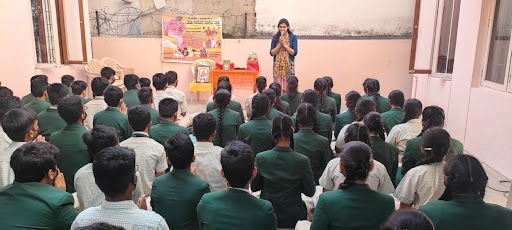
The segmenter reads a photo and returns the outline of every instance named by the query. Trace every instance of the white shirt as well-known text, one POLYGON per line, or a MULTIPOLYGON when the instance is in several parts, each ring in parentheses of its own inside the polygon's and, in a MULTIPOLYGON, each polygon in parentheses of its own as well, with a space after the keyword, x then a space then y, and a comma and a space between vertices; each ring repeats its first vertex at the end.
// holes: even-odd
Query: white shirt
POLYGON ((164 218, 158 214, 152 211, 148 211, 140 209, 130 200, 125 201, 113 202, 104 201, 102 205, 97 207, 93 207, 83 211, 76 218, 71 227, 72 230, 91 225, 99 222, 125 228, 127 230, 138 230, 142 229, 153 230, 168 230, 169 228, 164 218))
POLYGON ((445 190, 443 169, 446 163, 442 162, 443 163, 434 163, 426 165, 422 165, 415 167, 406 173, 394 193, 394 197, 406 204, 414 204, 415 207, 419 207, 433 200, 437 200, 441 197, 445 190))
POLYGON ((391 130, 389 134, 386 139, 386 142, 398 147, 398 148, 402 154, 404 151, 406 146, 406 142, 410 139, 417 137, 421 132, 422 128, 422 124, 421 119, 412 119, 407 122, 402 124, 395 125, 391 130))
POLYGON ((83 123, 84 123, 85 128, 90 131, 93 127, 93 119, 95 115, 96 114, 106 109, 108 106, 104 100, 104 96, 96 96, 94 99, 85 104, 87 116, 83 123))
POLYGON ((172 97, 165 91, 161 90, 158 90, 154 92, 153 96, 154 108, 157 110, 159 110, 159 106, 158 106, 160 101, 166 98, 171 98, 176 100, 176 98, 172 97))
POLYGON ((179 119, 182 118, 181 113, 186 113, 187 111, 187 100, 185 94, 181 91, 177 89, 173 86, 169 86, 165 91, 167 94, 173 98, 179 103, 178 116, 179 119))
POLYGON ((142 132, 135 132, 132 134, 139 134, 146 135, 146 137, 131 137, 120 143, 120 147, 126 147, 130 149, 134 150, 136 157, 136 163, 138 166, 138 172, 140 172, 142 188, 143 186, 144 195, 150 195, 153 181, 156 177, 155 172, 164 172, 168 167, 166 158, 166 154, 163 146, 157 142, 147 136, 149 134, 142 132))
POLYGON ((17 142, 13 141, 8 147, 1 150, 0 151, 0 188, 2 188, 7 185, 12 184, 15 178, 14 172, 13 171, 10 165, 10 159, 14 151, 26 143, 27 142, 17 142))
POLYGON ((5 148, 9 146, 10 143, 12 143, 12 141, 7 135, 4 131, 0 123, 0 150, 5 148))
POLYGON ((227 185, 223 177, 221 176, 220 171, 222 168, 220 161, 220 155, 223 148, 218 146, 214 146, 212 142, 197 142, 194 146, 194 154, 196 158, 192 164, 192 168, 195 169, 195 175, 199 177, 208 182, 211 192, 228 189, 227 185))
POLYGON ((255 93, 254 93, 248 96, 248 97, 245 102, 245 109, 247 113, 252 113, 252 99, 255 98, 253 97, 259 93, 257 92, 255 93))
MULTIPOLYGON (((84 210, 91 207, 95 207, 101 205, 105 198, 104 194, 96 184, 92 168, 94 164, 88 163, 81 168, 76 172, 74 180, 74 184, 77 195, 78 200, 80 204, 81 209, 84 210)), ((136 171, 137 181, 138 181, 132 197, 134 203, 136 203, 138 199, 143 193, 141 182, 140 174, 136 171)))
MULTIPOLYGON (((231 97, 231 101, 239 102, 235 95, 232 94, 231 97)), ((215 102, 214 101, 213 99, 214 95, 211 95, 208 99, 207 104, 211 102, 215 102)))
MULTIPOLYGON (((373 170, 369 172, 369 175, 366 182, 372 190, 387 194, 392 194, 395 190, 393 184, 385 167, 383 164, 373 159, 374 165, 373 170)), ((339 186, 345 179, 344 175, 340 171, 340 158, 338 157, 331 160, 326 167, 322 175, 319 179, 319 184, 324 188, 328 190, 333 190, 338 188, 339 186)))
POLYGON ((350 124, 345 125, 340 131, 337 138, 335 146, 338 148, 341 148, 345 143, 345 135, 346 131, 351 124, 363 124, 364 126, 364 122, 362 121, 356 121, 350 124))

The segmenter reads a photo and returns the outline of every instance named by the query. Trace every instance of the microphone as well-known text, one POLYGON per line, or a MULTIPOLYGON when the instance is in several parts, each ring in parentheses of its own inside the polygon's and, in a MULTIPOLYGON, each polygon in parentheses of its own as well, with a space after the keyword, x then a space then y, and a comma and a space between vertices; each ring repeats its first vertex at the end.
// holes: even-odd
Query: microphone
POLYGON ((285 35, 284 34, 284 31, 280 31, 281 36, 285 35))

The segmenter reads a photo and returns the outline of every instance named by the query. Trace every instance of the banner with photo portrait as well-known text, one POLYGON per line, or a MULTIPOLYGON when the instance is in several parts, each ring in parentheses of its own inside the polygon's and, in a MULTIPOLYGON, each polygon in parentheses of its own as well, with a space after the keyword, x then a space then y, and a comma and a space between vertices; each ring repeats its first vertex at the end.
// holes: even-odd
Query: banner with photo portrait
POLYGON ((168 15, 163 15, 162 20, 162 61, 167 62, 174 62, 191 63, 196 60, 205 58, 212 59, 219 62, 221 61, 222 33, 222 18, 217 16, 190 16, 168 15))

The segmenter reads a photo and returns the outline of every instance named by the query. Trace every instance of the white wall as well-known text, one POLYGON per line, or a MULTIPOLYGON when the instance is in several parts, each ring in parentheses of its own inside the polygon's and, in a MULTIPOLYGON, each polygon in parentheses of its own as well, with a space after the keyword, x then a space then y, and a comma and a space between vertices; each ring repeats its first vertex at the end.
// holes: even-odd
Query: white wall
POLYGON ((271 34, 277 31, 276 25, 281 18, 287 18, 290 22, 292 28, 296 34, 301 35, 326 36, 338 36, 361 35, 365 36, 386 35, 399 35, 410 34, 412 30, 414 7, 416 1, 410 0, 318 0, 314 1, 308 0, 303 0, 299 1, 295 0, 256 0, 256 15, 257 19, 256 26, 258 33, 271 34))

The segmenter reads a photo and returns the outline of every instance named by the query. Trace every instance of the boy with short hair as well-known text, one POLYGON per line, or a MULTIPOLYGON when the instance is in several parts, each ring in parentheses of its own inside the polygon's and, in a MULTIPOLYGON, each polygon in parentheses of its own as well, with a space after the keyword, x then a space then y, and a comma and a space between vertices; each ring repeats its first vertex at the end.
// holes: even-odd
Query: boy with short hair
POLYGON ((62 129, 66 126, 66 122, 58 115, 57 107, 61 100, 67 97, 69 89, 66 85, 59 83, 53 83, 47 87, 47 92, 51 107, 42 112, 38 114, 38 123, 40 130, 40 134, 48 141, 51 134, 58 131, 62 129))
POLYGON ((47 92, 48 82, 42 79, 36 79, 33 81, 31 81, 31 93, 34 97, 34 100, 29 103, 24 105, 24 107, 33 110, 37 114, 49 108, 50 108, 51 104, 47 102, 46 101, 48 97, 47 92))
POLYGON ((149 138, 148 132, 151 126, 151 116, 147 107, 139 105, 128 110, 128 119, 130 125, 134 131, 133 136, 121 142, 119 146, 129 148, 135 151, 137 164, 140 168, 138 170, 141 176, 141 183, 143 188, 144 194, 148 195, 151 194, 151 189, 154 179, 159 176, 164 175, 165 171, 168 167, 164 147, 153 139, 149 138))
POLYGON ((151 80, 148 78, 140 78, 139 83, 141 88, 144 87, 151 87, 151 80))
POLYGON ((221 175, 228 181, 230 188, 222 191, 205 194, 202 198, 197 207, 200 229, 242 229, 246 230, 273 229, 277 229, 277 219, 272 204, 268 201, 257 198, 251 195, 249 189, 249 183, 251 179, 255 177, 257 171, 254 165, 255 160, 252 151, 248 145, 240 141, 235 141, 228 144, 223 150, 221 154, 221 162, 222 166, 221 175))
POLYGON ((165 151, 167 155, 167 160, 169 165, 173 165, 173 170, 163 176, 156 178, 152 186, 151 199, 151 205, 154 211, 166 219, 170 229, 183 230, 188 230, 199 229, 196 208, 202 196, 210 191, 209 186, 207 182, 192 174, 191 169, 191 163, 195 161, 194 150, 194 146, 188 135, 179 133, 168 139, 165 144, 165 151))
POLYGON ((176 88, 178 84, 178 74, 174 71, 169 71, 165 73, 165 75, 168 81, 168 86, 165 92, 171 96, 173 98, 179 103, 178 116, 178 124, 184 127, 187 127, 191 125, 192 121, 190 118, 186 116, 187 112, 187 107, 188 107, 186 98, 185 93, 184 93, 176 88))
POLYGON ((109 67, 105 67, 101 69, 100 73, 102 77, 108 80, 110 84, 119 87, 123 92, 127 90, 126 89, 124 85, 123 86, 124 82, 119 81, 115 81, 119 79, 120 78, 116 76, 116 74, 115 70, 109 67))
POLYGON ((76 80, 75 79, 73 76, 69 75, 63 75, 61 78, 61 83, 65 85, 68 89, 68 96, 72 96, 73 95, 71 91, 71 87, 72 83, 76 80))
POLYGON ((93 122, 94 125, 104 125, 116 128, 119 132, 119 140, 124 141, 132 135, 132 131, 128 123, 128 117, 124 114, 126 114, 126 107, 123 101, 123 92, 119 87, 111 85, 106 88, 104 94, 104 99, 108 107, 104 110, 94 115, 93 122))
POLYGON ((127 89, 127 91, 125 91, 123 96, 124 100, 125 103, 128 109, 132 108, 136 105, 140 105, 141 103, 138 98, 137 95, 137 91, 140 87, 139 82, 139 78, 137 75, 133 74, 126 74, 124 78, 124 84, 127 89))
POLYGON ((92 130, 93 126, 93 119, 96 114, 106 109, 108 106, 105 101, 104 97, 104 93, 105 89, 109 86, 108 80, 102 77, 95 77, 91 82, 91 86, 93 94, 94 99, 85 104, 87 116, 86 120, 84 121, 84 125, 87 130, 92 130))
POLYGON ((159 113, 157 109, 152 108, 153 104, 153 92, 151 88, 149 87, 143 87, 138 90, 137 95, 142 105, 146 106, 149 110, 150 111, 152 124, 155 125, 160 123, 159 113))
POLYGON ((206 113, 201 113, 194 117, 193 122, 193 135, 196 137, 197 141, 194 148, 194 153, 196 157, 195 161, 191 164, 197 176, 209 182, 211 192, 212 191, 217 191, 227 189, 227 186, 223 177, 218 173, 221 169, 220 158, 222 147, 214 146, 212 142, 216 133, 216 120, 213 115, 206 113))
POLYGON ((389 133, 394 126, 401 123, 404 117, 404 113, 403 108, 405 102, 405 98, 403 92, 400 90, 394 90, 389 93, 388 97, 389 103, 391 106, 391 110, 383 113, 380 115, 382 116, 385 127, 387 133, 389 133))
POLYGON ((5 97, 0 99, 0 150, 8 147, 12 142, 12 141, 5 132, 1 124, 5 114, 12 109, 18 108, 22 108, 22 103, 19 97, 13 96, 8 96, 10 97, 5 97))
POLYGON ((86 89, 88 86, 88 85, 85 81, 77 80, 72 83, 71 88, 72 95, 75 95, 80 97, 82 102, 84 105, 90 101, 86 98, 86 89))
MULTIPOLYGON (((26 95, 21 98, 23 106, 31 102, 35 99, 34 95, 31 94, 33 93, 30 93, 26 95)), ((32 80, 40 79, 45 81, 48 82, 48 77, 45 75, 33 75, 35 76, 31 77, 30 82, 34 81, 32 80)))
POLYGON ((188 134, 188 130, 185 128, 176 124, 177 119, 178 103, 177 101, 171 98, 166 98, 161 100, 159 104, 158 109, 160 117, 160 123, 152 127, 149 131, 149 136, 153 139, 159 143, 163 145, 168 138, 178 133, 188 134))
POLYGON ((153 93, 154 103, 154 108, 159 110, 159 102, 164 99, 167 98, 172 98, 170 95, 165 92, 168 86, 168 82, 167 78, 164 74, 160 73, 157 73, 153 75, 153 85, 156 90, 157 91, 153 93))

